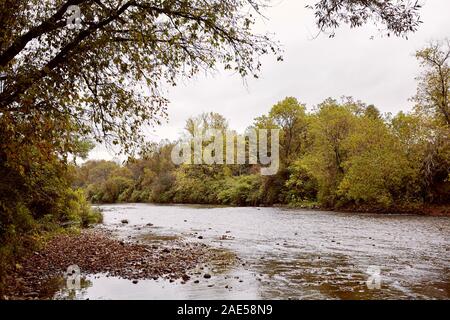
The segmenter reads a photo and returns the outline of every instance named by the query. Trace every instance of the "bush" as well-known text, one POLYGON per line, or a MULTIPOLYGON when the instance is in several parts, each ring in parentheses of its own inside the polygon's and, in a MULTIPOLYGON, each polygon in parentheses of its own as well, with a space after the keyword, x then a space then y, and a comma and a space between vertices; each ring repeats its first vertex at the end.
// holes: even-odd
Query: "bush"
POLYGON ((299 204, 304 204, 313 203, 317 200, 317 196, 318 184, 316 179, 310 174, 305 166, 299 161, 292 165, 289 169, 289 178, 286 182, 285 185, 288 190, 286 197, 287 202, 292 205, 299 204))
POLYGON ((252 206, 258 205, 261 201, 261 194, 260 190, 261 186, 261 177, 257 175, 246 175, 244 176, 230 177, 225 180, 222 186, 223 190, 219 191, 217 195, 217 199, 223 204, 227 204, 241 206, 254 205, 252 206))

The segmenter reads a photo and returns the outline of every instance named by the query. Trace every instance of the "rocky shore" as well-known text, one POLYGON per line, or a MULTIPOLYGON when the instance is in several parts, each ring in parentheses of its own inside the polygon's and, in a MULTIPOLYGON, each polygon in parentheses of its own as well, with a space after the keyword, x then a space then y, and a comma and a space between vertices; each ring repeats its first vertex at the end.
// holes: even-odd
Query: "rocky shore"
POLYGON ((199 243, 189 243, 178 241, 162 245, 150 245, 132 242, 126 242, 115 238, 108 231, 99 229, 84 230, 78 235, 59 235, 50 240, 42 250, 31 253, 16 265, 15 271, 9 275, 8 284, 8 295, 2 298, 9 299, 51 298, 53 293, 49 291, 49 284, 56 279, 62 280, 66 275, 68 266, 77 265, 80 269, 82 274, 103 274, 120 277, 136 282, 140 279, 157 279, 162 277, 171 281, 179 279, 183 282, 191 279, 187 272, 199 264, 209 260, 211 253, 206 245, 199 243))

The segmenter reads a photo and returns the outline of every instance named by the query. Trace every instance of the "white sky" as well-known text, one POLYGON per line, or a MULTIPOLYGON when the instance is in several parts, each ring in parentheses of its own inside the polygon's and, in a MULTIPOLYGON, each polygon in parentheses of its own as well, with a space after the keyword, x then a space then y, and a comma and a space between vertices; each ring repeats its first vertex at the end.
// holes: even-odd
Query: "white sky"
MULTIPOLYGON (((384 37, 372 26, 354 29, 343 26, 337 30, 335 38, 331 39, 324 33, 314 38, 317 33, 314 22, 313 11, 304 8, 306 0, 278 0, 272 7, 263 13, 269 19, 258 23, 257 32, 274 32, 274 38, 280 41, 284 50, 284 62, 277 62, 274 56, 268 56, 263 59, 262 72, 259 79, 248 79, 246 86, 238 75, 219 70, 213 75, 200 75, 195 79, 169 89, 168 123, 149 129, 145 133, 151 140, 158 141, 165 138, 175 140, 182 132, 186 119, 204 112, 214 111, 224 115, 228 120, 231 128, 242 131, 253 122, 254 118, 268 112, 273 105, 287 96, 294 96, 311 108, 328 97, 339 98, 344 95, 352 96, 369 104, 373 104, 383 112, 396 113, 401 110, 407 111, 412 107, 408 99, 415 94, 416 83, 414 79, 420 72, 419 66, 414 56, 415 51, 425 46, 428 41, 450 37, 450 0, 421 0, 424 5, 421 11, 422 24, 417 32, 410 35, 408 40, 394 37, 384 37)), ((90 154, 89 159, 111 159, 115 157, 114 153, 99 145, 90 154)))

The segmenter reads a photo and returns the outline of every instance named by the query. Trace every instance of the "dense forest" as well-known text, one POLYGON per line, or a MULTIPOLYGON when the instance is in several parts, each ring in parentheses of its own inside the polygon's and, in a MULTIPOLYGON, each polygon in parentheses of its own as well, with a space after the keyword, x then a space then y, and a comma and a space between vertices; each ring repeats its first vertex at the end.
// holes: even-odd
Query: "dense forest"
MULTIPOLYGON (((259 165, 252 164, 214 165, 174 165, 171 159, 171 151, 176 142, 163 141, 158 144, 150 144, 143 148, 139 157, 129 159, 122 165, 109 161, 89 161, 75 168, 75 187, 84 189, 88 199, 95 203, 136 202, 215 204, 247 206, 285 204, 300 206, 342 209, 384 211, 420 211, 425 205, 448 204, 450 197, 450 179, 449 82, 449 42, 434 43, 416 54, 425 71, 418 79, 417 94, 413 98, 414 108, 410 113, 381 114, 377 108, 347 97, 340 100, 327 99, 309 111, 296 98, 288 97, 274 105, 269 113, 255 118, 251 128, 259 129, 280 128, 280 168, 275 176, 264 176, 259 174, 259 165)), ((187 137, 214 127, 226 133, 232 132, 225 118, 218 113, 206 113, 187 120, 185 130, 187 137)))

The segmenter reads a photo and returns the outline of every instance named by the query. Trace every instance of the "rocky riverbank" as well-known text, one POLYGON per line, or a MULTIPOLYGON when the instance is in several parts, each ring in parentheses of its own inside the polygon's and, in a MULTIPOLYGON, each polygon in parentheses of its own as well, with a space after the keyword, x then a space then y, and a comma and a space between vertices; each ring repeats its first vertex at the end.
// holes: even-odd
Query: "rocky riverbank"
POLYGON ((15 270, 8 278, 8 295, 3 299, 51 298, 53 293, 49 288, 54 280, 60 278, 60 283, 67 272, 67 268, 72 265, 78 265, 82 274, 103 274, 125 278, 135 283, 141 279, 157 279, 161 277, 172 281, 180 278, 183 283, 191 278, 187 272, 199 264, 208 261, 213 254, 206 245, 199 243, 187 243, 180 240, 162 245, 150 245, 132 242, 126 242, 115 238, 107 231, 99 229, 83 230, 79 235, 58 235, 49 241, 42 250, 34 252, 17 264, 15 270))

